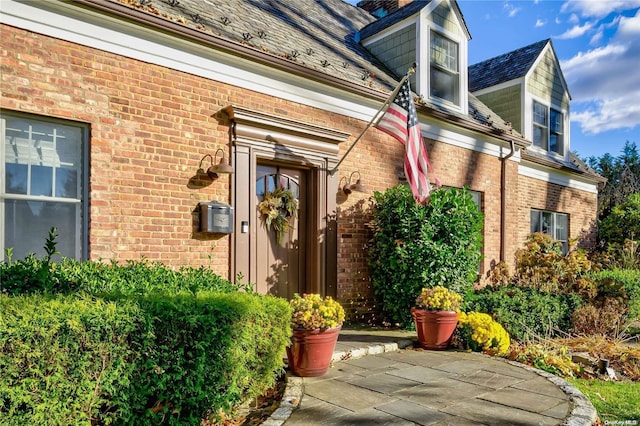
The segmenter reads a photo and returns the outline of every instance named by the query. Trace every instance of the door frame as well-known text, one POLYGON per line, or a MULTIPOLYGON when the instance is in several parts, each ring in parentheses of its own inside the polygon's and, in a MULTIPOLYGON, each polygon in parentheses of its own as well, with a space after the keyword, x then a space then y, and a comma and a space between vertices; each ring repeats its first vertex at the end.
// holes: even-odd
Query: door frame
POLYGON ((308 209, 306 255, 307 266, 305 291, 335 296, 337 291, 337 243, 335 220, 336 210, 337 176, 328 173, 338 163, 339 144, 347 139, 348 133, 258 112, 232 105, 223 109, 229 120, 229 136, 232 147, 232 160, 235 172, 231 180, 231 201, 234 208, 234 232, 232 239, 230 258, 230 275, 233 282, 240 272, 245 282, 256 278, 256 258, 259 254, 254 252, 257 228, 260 224, 252 223, 251 218, 255 217, 255 190, 256 164, 261 161, 308 170, 307 190, 313 206, 308 209), (242 222, 249 222, 249 232, 242 233, 242 222))

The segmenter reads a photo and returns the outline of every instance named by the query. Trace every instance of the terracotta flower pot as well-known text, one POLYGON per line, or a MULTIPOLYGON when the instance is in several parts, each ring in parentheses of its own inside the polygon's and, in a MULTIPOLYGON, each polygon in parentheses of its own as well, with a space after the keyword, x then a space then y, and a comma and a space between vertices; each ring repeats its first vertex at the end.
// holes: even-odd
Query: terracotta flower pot
POLYGON ((287 349, 287 354, 289 369, 295 374, 302 377, 315 377, 325 375, 330 365, 333 352, 342 326, 333 328, 324 330, 318 329, 294 329, 291 340, 291 344, 287 349))
POLYGON ((449 346, 458 322, 458 313, 454 311, 430 311, 416 308, 412 308, 411 313, 414 320, 418 336, 419 343, 422 348, 432 350, 446 350, 449 346))

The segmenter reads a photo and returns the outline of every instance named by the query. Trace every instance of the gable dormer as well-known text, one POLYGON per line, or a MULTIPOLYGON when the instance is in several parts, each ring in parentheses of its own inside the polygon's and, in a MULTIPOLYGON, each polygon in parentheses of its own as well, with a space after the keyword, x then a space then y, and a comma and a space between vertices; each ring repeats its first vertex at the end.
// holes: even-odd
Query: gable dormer
POLYGON ((412 89, 430 103, 465 114, 468 113, 467 47, 470 36, 464 20, 456 2, 449 0, 412 1, 363 28, 359 35, 362 44, 389 68, 399 76, 403 76, 414 63, 418 65, 416 73, 411 79, 412 89))
POLYGON ((569 121, 571 100, 567 85, 551 41, 547 39, 487 60, 469 67, 469 90, 505 120, 510 121, 514 129, 534 143, 528 150, 542 155, 567 161, 570 153, 569 121))

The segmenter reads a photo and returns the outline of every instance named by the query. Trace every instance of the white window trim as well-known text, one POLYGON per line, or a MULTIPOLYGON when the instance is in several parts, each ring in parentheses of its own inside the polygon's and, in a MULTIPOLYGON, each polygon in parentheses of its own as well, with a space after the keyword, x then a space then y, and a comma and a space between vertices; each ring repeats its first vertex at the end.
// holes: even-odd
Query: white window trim
MULTIPOLYGON (((563 254, 566 254, 568 251, 568 246, 571 236, 569 231, 570 219, 570 215, 567 213, 553 211, 544 209, 530 208, 530 217, 533 212, 553 214, 553 235, 550 235, 553 239, 562 243, 563 245, 563 254), (567 240, 561 240, 557 238, 557 221, 556 216, 561 215, 566 217, 567 227, 566 234, 567 232, 567 240)), ((543 232, 539 230, 531 231, 531 221, 529 228, 531 232, 543 232)))
POLYGON ((548 142, 550 146, 550 133, 551 125, 550 121, 551 115, 551 108, 563 114, 563 153, 558 153, 549 149, 544 149, 532 144, 528 149, 538 153, 542 153, 553 158, 567 160, 570 150, 570 125, 569 112, 561 107, 541 98, 525 93, 524 114, 524 134, 526 138, 533 142, 533 131, 534 125, 533 110, 534 102, 545 106, 547 110, 547 124, 548 142))
MULTIPOLYGON (((0 233, 0 259, 4 259, 5 253, 4 241, 5 229, 5 200, 19 200, 75 204, 79 204, 80 208, 76 220, 79 232, 76 236, 76 248, 75 257, 80 260, 88 260, 88 246, 89 172, 89 125, 78 121, 57 119, 43 115, 29 114, 3 109, 0 118, 0 233), (76 126, 83 129, 81 160, 81 171, 80 175, 81 183, 79 198, 65 198, 49 196, 36 196, 20 194, 9 194, 5 192, 6 188, 5 175, 5 160, 6 156, 5 149, 6 121, 3 116, 20 117, 40 121, 63 124, 69 126, 76 126)), ((42 241, 36 244, 44 245, 44 236, 42 241)))
POLYGON ((421 94, 431 102, 452 110, 458 111, 464 114, 468 114, 468 45, 465 37, 455 34, 436 24, 429 19, 429 14, 423 13, 420 17, 416 26, 416 40, 417 44, 416 49, 418 53, 418 69, 416 73, 416 86, 415 91, 419 94, 421 94), (458 44, 458 75, 459 105, 437 98, 430 97, 430 57, 431 37, 432 31, 458 44))

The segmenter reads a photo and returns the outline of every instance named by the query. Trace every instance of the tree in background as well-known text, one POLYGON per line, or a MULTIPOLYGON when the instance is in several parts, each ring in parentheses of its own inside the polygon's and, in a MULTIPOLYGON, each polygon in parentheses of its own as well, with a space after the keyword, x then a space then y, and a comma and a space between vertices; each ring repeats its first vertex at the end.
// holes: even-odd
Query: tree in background
POLYGON ((640 237, 640 157, 636 143, 627 141, 620 156, 614 157, 607 153, 601 157, 590 157, 584 160, 587 164, 608 180, 606 186, 599 191, 598 198, 598 210, 599 228, 598 237, 600 249, 606 252, 612 260, 611 266, 627 268, 636 268, 640 263, 640 250, 637 242, 640 237))
POLYGON ((636 143, 627 141, 620 156, 614 157, 608 153, 600 157, 591 156, 584 160, 589 166, 607 179, 607 183, 599 193, 598 217, 600 221, 604 220, 611 212, 614 206, 622 204, 631 194, 640 193, 640 157, 636 143))

